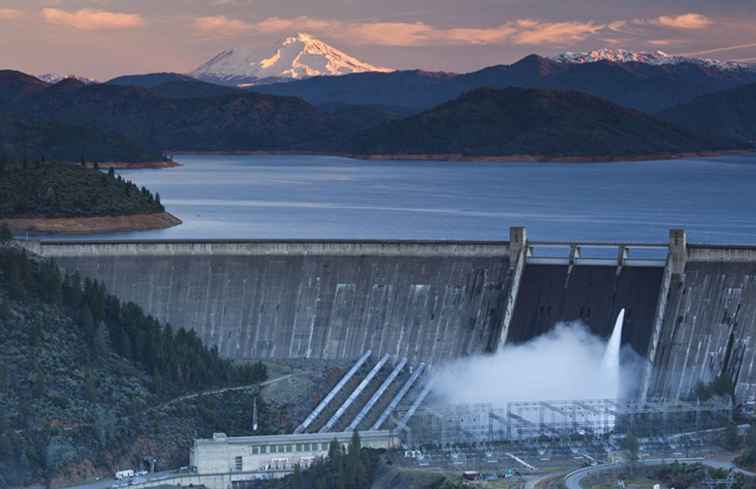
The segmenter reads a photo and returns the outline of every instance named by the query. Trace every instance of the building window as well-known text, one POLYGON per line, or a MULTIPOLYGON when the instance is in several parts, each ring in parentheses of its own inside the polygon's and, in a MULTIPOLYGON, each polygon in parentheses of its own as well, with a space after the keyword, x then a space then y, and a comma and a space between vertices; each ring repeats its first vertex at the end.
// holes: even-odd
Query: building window
POLYGON ((303 448, 302 444, 297 444, 296 446, 296 450, 297 452, 301 452, 303 448))
POLYGON ((252 454, 255 455, 259 454, 260 450, 260 447, 255 446, 253 447, 252 448, 252 454))
POLYGON ((325 451, 326 449, 327 451, 328 447, 327 443, 321 443, 321 450, 325 451))
POLYGON ((286 448, 286 452, 291 452, 293 447, 292 445, 287 445, 286 448))
POLYGON ((235 470, 238 471, 242 471, 243 469, 243 457, 241 456, 236 456, 235 459, 235 470))

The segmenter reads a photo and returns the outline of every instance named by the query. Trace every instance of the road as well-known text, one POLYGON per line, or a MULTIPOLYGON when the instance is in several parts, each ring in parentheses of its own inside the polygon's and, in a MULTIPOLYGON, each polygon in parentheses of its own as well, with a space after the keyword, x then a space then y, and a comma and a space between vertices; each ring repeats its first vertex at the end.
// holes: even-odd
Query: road
MULTIPOLYGON (((249 390, 249 389, 265 387, 288 379, 298 374, 287 374, 263 382, 258 384, 254 384, 216 389, 189 394, 175 398, 163 403, 149 408, 133 416, 140 416, 153 411, 178 403, 201 397, 220 394, 225 392, 249 390)), ((81 483, 76 485, 68 486, 64 489, 108 489, 117 481, 113 478, 103 478, 103 479, 81 483)), ((177 472, 173 469, 172 471, 156 472, 145 477, 145 479, 150 480, 162 478, 177 472)))
MULTIPOLYGON (((717 469, 733 470, 747 476, 756 477, 756 473, 750 472, 736 467, 733 463, 714 459, 694 458, 667 458, 665 459, 651 459, 640 461, 639 464, 650 466, 668 464, 676 461, 680 463, 685 463, 689 464, 698 463, 717 469)), ((565 477, 565 484, 568 489, 582 489, 580 483, 587 475, 619 468, 622 464, 604 464, 579 469, 572 472, 565 477)))

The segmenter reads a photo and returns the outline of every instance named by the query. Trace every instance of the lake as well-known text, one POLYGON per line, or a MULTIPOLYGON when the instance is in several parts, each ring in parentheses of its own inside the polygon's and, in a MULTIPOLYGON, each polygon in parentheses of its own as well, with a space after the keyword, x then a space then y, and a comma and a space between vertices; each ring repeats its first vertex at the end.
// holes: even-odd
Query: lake
POLYGON ((508 239, 508 226, 525 225, 532 240, 601 240, 667 242, 668 228, 685 227, 692 242, 756 244, 756 155, 646 162, 565 164, 561 163, 362 161, 327 156, 276 156, 176 155, 181 166, 173 169, 120 171, 123 176, 160 194, 166 209, 183 220, 184 225, 164 230, 91 236, 98 239, 197 239, 206 238, 265 239, 288 238, 311 239, 422 239, 487 240, 508 239))

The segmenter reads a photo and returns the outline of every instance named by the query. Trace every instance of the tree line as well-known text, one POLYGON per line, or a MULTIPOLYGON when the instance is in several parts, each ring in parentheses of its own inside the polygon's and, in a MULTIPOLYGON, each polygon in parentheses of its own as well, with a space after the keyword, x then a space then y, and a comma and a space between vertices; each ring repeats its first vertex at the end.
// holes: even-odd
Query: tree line
MULTIPOLYGON (((214 386, 259 383, 267 378, 266 367, 261 363, 250 365, 238 365, 220 357, 216 348, 207 348, 193 331, 161 323, 132 302, 123 302, 107 292, 103 284, 88 278, 83 279, 77 272, 64 274, 52 260, 43 260, 33 257, 25 251, 2 243, 4 235, 7 240, 7 230, 0 230, 0 285, 5 288, 10 299, 20 301, 35 299, 49 304, 62 306, 80 327, 87 344, 81 350, 81 363, 91 364, 101 356, 114 353, 137 363, 151 376, 153 391, 163 393, 180 392, 214 386)), ((3 300, 0 304, 0 316, 9 305, 3 300)), ((32 341, 36 338, 32 331, 32 341)))
POLYGON ((112 168, 106 173, 100 171, 96 168, 88 168, 83 161, 81 165, 57 163, 50 163, 43 161, 7 163, 0 159, 0 217, 81 217, 125 215, 145 213, 159 213, 165 210, 160 200, 159 194, 152 194, 147 188, 138 186, 116 174, 112 168))

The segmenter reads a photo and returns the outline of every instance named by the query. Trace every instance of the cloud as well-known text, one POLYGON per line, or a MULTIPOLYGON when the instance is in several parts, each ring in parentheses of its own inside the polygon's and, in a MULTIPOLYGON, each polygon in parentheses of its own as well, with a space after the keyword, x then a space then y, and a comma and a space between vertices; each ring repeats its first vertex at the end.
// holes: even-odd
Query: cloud
POLYGON ((194 28, 203 33, 224 36, 233 36, 253 29, 253 25, 241 20, 229 18, 225 16, 207 16, 194 19, 194 28))
POLYGON ((4 9, 0 9, 0 20, 13 20, 19 18, 24 14, 20 10, 3 8, 4 9))
POLYGON ((271 17, 263 20, 255 24, 255 28, 259 31, 265 33, 290 33, 293 31, 303 31, 320 32, 329 30, 341 26, 342 22, 300 16, 291 18, 271 17))
POLYGON ((674 39, 653 39, 653 40, 646 41, 649 45, 659 47, 664 47, 678 44, 682 41, 674 39))
POLYGON ((254 24, 256 31, 269 34, 276 33, 287 34, 293 31, 303 31, 316 33, 355 44, 405 47, 433 45, 489 45, 500 44, 510 41, 516 44, 569 44, 583 39, 603 28, 593 23, 567 22, 548 23, 529 20, 512 21, 490 27, 463 27, 445 28, 433 26, 423 22, 347 22, 307 17, 296 17, 292 18, 270 17, 254 24))
POLYGON ((546 23, 529 20, 521 20, 516 23, 519 30, 514 37, 514 42, 521 45, 566 44, 572 44, 583 40, 590 35, 599 32, 605 27, 591 22, 562 22, 546 23))
POLYGON ((677 29, 688 30, 693 30, 704 29, 713 24, 712 20, 702 14, 694 13, 688 13, 683 15, 673 16, 661 16, 656 19, 656 23, 661 26, 677 29))
POLYGON ((54 8, 43 8, 41 14, 46 22, 50 24, 67 26, 75 29, 87 31, 108 30, 119 30, 139 28, 144 26, 144 20, 142 16, 138 14, 131 14, 90 9, 83 9, 73 12, 63 10, 54 8))
POLYGON ((691 56, 695 56, 712 54, 730 51, 752 48, 756 48, 756 43, 751 43, 747 44, 741 44, 730 46, 710 49, 687 53, 683 53, 683 55, 691 56))

